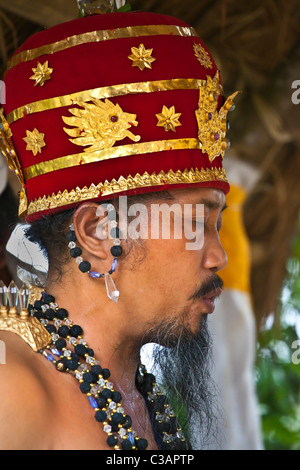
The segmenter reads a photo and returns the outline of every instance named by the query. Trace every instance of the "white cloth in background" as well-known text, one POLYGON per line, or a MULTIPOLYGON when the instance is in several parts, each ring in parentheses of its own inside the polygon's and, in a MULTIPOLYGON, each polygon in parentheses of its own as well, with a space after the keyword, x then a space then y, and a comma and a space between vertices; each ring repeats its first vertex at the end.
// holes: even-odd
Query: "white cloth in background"
POLYGON ((213 378, 219 390, 219 402, 223 412, 224 426, 221 430, 220 442, 211 443, 210 448, 219 448, 225 450, 261 450, 263 447, 261 435, 260 422, 255 388, 254 367, 254 362, 256 350, 256 327, 249 295, 235 289, 229 289, 224 291, 217 302, 215 312, 208 318, 210 331, 213 339, 213 357, 214 363, 213 378))

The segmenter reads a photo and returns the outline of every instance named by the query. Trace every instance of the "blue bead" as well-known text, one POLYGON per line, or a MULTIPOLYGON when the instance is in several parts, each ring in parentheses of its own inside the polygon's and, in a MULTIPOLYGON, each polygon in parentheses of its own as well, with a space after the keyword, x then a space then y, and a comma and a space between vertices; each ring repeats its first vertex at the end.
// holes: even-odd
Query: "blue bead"
POLYGON ((115 271, 117 267, 118 260, 116 259, 115 259, 112 264, 111 269, 111 271, 115 272, 115 271))
POLYGON ((46 352, 45 355, 46 359, 51 362, 54 362, 55 359, 54 358, 49 352, 46 352))
POLYGON ((89 276, 95 279, 96 278, 100 278, 101 276, 101 274, 95 271, 90 271, 89 274, 89 276))
POLYGON ((52 348, 51 351, 54 355, 59 356, 61 355, 61 353, 58 349, 54 348, 52 348))
POLYGON ((128 434, 127 432, 127 436, 132 445, 135 445, 135 440, 133 435, 130 431, 128 434))
POLYGON ((94 409, 98 408, 98 404, 95 398, 91 396, 89 396, 88 399, 90 404, 94 409))

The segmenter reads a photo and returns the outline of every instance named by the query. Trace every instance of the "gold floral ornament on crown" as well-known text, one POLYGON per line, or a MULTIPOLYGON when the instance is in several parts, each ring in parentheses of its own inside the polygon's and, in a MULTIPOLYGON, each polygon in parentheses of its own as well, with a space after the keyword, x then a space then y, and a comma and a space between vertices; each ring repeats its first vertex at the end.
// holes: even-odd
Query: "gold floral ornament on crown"
POLYGON ((207 153, 211 163, 218 156, 224 157, 225 150, 229 145, 228 139, 226 141, 227 121, 227 115, 229 111, 234 109, 233 100, 239 92, 238 91, 229 96, 219 111, 217 111, 219 97, 221 93, 221 87, 219 81, 219 72, 216 72, 214 79, 207 75, 207 81, 205 86, 199 88, 200 97, 199 98, 199 108, 195 112, 198 124, 198 138, 201 143, 202 153, 207 153))
POLYGON ((195 43, 193 46, 194 52, 196 57, 200 63, 202 65, 206 68, 208 69, 212 69, 213 65, 209 55, 208 53, 202 45, 198 43, 199 44, 195 43))
POLYGON ((26 137, 22 139, 27 143, 26 150, 28 151, 32 151, 35 157, 37 154, 42 152, 42 148, 46 145, 44 140, 45 134, 39 132, 36 128, 32 131, 27 130, 26 133, 26 137))
POLYGON ((164 127, 165 131, 167 131, 171 130, 176 133, 176 127, 181 126, 179 119, 181 115, 181 113, 176 113, 175 110, 175 106, 168 108, 164 105, 161 113, 157 114, 156 115, 156 116, 158 120, 157 126, 162 127, 164 127))
POLYGON ((128 129, 132 126, 137 126, 136 115, 124 112, 118 104, 113 104, 108 98, 104 102, 99 99, 92 99, 92 103, 77 103, 84 109, 76 108, 69 109, 73 117, 62 117, 63 121, 74 129, 64 128, 65 132, 72 137, 71 142, 79 146, 88 147, 83 150, 86 152, 90 152, 112 148, 116 142, 122 140, 127 137, 136 143, 142 138, 138 135, 135 135, 128 129))
POLYGON ((127 57, 131 60, 133 61, 132 66, 135 67, 139 67, 140 70, 144 70, 145 68, 152 69, 152 65, 151 64, 156 60, 152 55, 153 49, 146 49, 144 45, 145 44, 140 44, 138 48, 136 47, 132 47, 131 50, 132 54, 127 57))
POLYGON ((15 173, 19 180, 22 186, 22 190, 20 192, 19 215, 21 217, 27 214, 28 202, 25 186, 25 180, 21 166, 17 157, 15 149, 12 140, 11 141, 12 133, 10 127, 4 115, 4 112, 2 108, 0 108, 0 150, 2 154, 6 157, 9 169, 15 173))
POLYGON ((39 62, 37 63, 37 67, 32 69, 33 73, 35 74, 30 77, 31 80, 35 80, 35 86, 39 85, 42 86, 44 85, 46 81, 51 79, 51 76, 53 72, 53 68, 49 67, 48 61, 46 61, 43 65, 39 62))

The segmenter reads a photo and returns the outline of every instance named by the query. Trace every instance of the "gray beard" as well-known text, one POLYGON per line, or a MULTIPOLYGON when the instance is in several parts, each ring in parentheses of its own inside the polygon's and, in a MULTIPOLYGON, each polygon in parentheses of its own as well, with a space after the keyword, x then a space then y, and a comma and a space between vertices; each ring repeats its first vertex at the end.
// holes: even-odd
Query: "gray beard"
POLYGON ((215 385, 211 377, 212 358, 211 349, 211 340, 207 325, 207 315, 202 316, 201 327, 196 334, 191 333, 190 329, 185 326, 184 321, 188 312, 184 312, 179 320, 166 320, 152 327, 145 336, 145 342, 154 343, 151 358, 152 363, 151 368, 155 374, 158 383, 167 397, 177 416, 187 439, 193 448, 193 433, 197 432, 197 442, 201 449, 208 448, 212 440, 215 444, 218 439, 217 423, 220 416, 216 396, 215 385))

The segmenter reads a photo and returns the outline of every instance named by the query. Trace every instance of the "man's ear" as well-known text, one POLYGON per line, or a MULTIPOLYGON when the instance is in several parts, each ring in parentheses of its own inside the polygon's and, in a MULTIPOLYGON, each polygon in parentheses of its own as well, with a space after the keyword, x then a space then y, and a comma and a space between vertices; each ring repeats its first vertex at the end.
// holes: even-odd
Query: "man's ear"
POLYGON ((111 241, 108 236, 108 219, 105 215, 105 211, 96 203, 92 203, 83 203, 79 206, 74 215, 73 222, 76 235, 77 241, 83 251, 83 258, 84 256, 84 252, 98 258, 98 259, 105 260, 110 255, 111 241))

